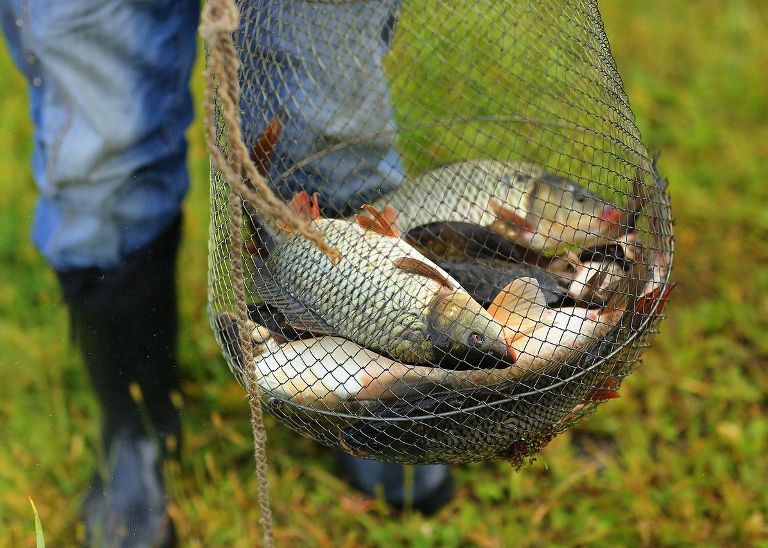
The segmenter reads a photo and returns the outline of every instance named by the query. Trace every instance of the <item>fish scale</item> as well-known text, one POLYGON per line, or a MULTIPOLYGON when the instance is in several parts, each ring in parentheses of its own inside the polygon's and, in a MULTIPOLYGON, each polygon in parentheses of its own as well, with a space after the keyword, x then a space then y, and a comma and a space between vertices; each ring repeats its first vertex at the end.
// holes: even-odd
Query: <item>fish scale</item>
POLYGON ((537 177, 543 176, 544 172, 540 167, 524 162, 508 163, 484 159, 461 162, 437 168, 415 178, 406 180, 399 188, 374 202, 373 206, 380 210, 388 204, 392 205, 398 213, 398 225, 405 232, 417 227, 436 222, 466 222, 486 226, 497 220, 488 203, 494 198, 515 208, 523 218, 529 211, 529 198, 537 177), (462 192, 455 192, 458 187, 462 192))
POLYGON ((455 344, 466 344, 467 338, 458 341, 449 339, 447 333, 437 333, 430 321, 435 320, 432 308, 439 293, 445 293, 447 284, 452 295, 463 295, 469 310, 473 311, 467 330, 480 333, 501 359, 506 356, 507 348, 503 327, 492 319, 460 286, 457 281, 400 238, 383 236, 346 220, 318 219, 312 222, 316 228, 325 232, 327 242, 341 253, 342 259, 336 266, 312 243, 297 234, 290 235, 271 252, 264 269, 257 271, 252 279, 258 293, 270 304, 282 305, 287 317, 292 309, 301 311, 291 323, 312 332, 338 335, 352 340, 364 347, 393 357, 405 363, 435 363, 442 355, 430 341, 437 336, 447 347, 455 344), (408 257, 433 270, 440 280, 398 268, 394 260, 408 257))

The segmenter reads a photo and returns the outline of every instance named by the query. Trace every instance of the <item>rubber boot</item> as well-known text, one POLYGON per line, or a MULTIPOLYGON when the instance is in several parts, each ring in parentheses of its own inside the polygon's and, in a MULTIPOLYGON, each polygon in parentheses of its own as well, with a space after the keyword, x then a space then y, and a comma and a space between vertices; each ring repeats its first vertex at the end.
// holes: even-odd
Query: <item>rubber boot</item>
POLYGON ((432 515, 448 503, 453 498, 453 483, 449 466, 443 465, 412 465, 413 472, 410 490, 406 483, 405 467, 403 465, 386 463, 360 458, 339 451, 337 459, 342 473, 351 485, 370 497, 375 497, 380 490, 386 502, 395 509, 402 510, 407 506, 425 515, 432 515))
POLYGON ((162 473, 163 458, 177 458, 180 444, 180 413, 172 401, 179 385, 176 357, 177 321, 175 287, 175 266, 180 234, 180 220, 147 247, 133 255, 115 270, 77 269, 58 273, 65 301, 69 309, 73 338, 80 349, 103 414, 103 457, 82 507, 88 545, 130 547, 169 546, 175 544, 175 530, 166 510, 167 502, 162 473))

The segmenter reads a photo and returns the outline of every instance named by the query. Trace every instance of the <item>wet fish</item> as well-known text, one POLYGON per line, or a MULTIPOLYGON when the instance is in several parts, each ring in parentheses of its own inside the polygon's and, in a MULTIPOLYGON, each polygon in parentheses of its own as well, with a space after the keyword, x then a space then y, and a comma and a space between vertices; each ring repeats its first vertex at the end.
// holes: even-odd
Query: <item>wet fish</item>
MULTIPOLYGON (((300 405, 324 409, 336 409, 345 404, 375 400, 380 401, 403 396, 411 393, 426 382, 442 383, 453 373, 447 369, 402 364, 364 348, 352 341, 336 337, 324 337, 305 339, 279 344, 273 336, 253 341, 257 350, 253 365, 257 370, 260 387, 273 395, 300 405)), ((222 313, 217 320, 217 330, 232 363, 244 364, 235 318, 228 313, 222 313)), ((238 377, 243 378, 245 372, 237 370, 238 377)))
POLYGON ((303 192, 293 200, 293 209, 311 218, 314 227, 324 232, 328 243, 340 251, 343 258, 335 265, 315 246, 299 235, 289 235, 271 251, 265 265, 252 275, 252 284, 265 303, 276 308, 296 330, 317 334, 339 336, 405 364, 433 364, 444 368, 506 367, 516 359, 505 339, 510 335, 460 285, 456 280, 401 239, 394 221, 395 211, 390 207, 381 212, 370 206, 366 208, 372 217, 360 215, 353 221, 320 218, 316 199, 312 200, 303 192))
POLYGON ((438 222, 466 222, 486 227, 531 249, 549 254, 557 254, 567 251, 570 246, 584 246, 614 232, 623 215, 621 210, 595 196, 568 179, 545 171, 542 167, 522 162, 505 162, 484 159, 459 162, 435 169, 404 183, 395 191, 384 196, 372 205, 380 209, 390 203, 399 213, 401 228, 406 232, 416 227, 438 222))
POLYGON ((476 370, 456 371, 444 380, 445 385, 455 389, 460 389, 498 384, 511 380, 552 372, 564 363, 571 361, 591 345, 597 342, 618 325, 626 310, 627 297, 621 293, 607 308, 591 309, 580 307, 549 308, 546 304, 546 299, 536 279, 531 277, 517 278, 501 291, 488 308, 488 312, 497 320, 512 330, 508 338, 517 355, 516 363, 508 367, 490 370, 476 370))
POLYGON ((519 354, 517 362, 506 375, 515 377, 530 373, 544 373, 569 360, 591 343, 601 339, 619 323, 626 310, 629 299, 625 292, 617 292, 612 300, 605 308, 591 309, 580 307, 564 307, 555 309, 546 307, 546 300, 536 278, 521 278, 509 284, 497 297, 488 309, 490 314, 517 333, 513 339, 513 346, 519 354))
MULTIPOLYGON (((354 455, 406 463, 459 463, 496 458, 508 460, 514 465, 521 465, 578 417, 573 414, 574 408, 593 396, 606 372, 599 364, 622 344, 629 331, 617 325, 600 340, 594 341, 545 376, 504 381, 498 384, 460 389, 446 389, 424 395, 416 393, 405 401, 382 405, 355 423, 342 428, 338 436, 338 445, 354 455)), ((454 377, 464 372, 453 372, 454 377)))
POLYGON ((500 290, 516 279, 524 277, 531 277, 537 280, 545 298, 547 306, 554 307, 561 305, 566 297, 566 292, 561 286, 559 277, 554 274, 530 265, 513 263, 509 261, 482 259, 471 261, 456 261, 446 260, 436 261, 436 264, 456 279, 467 292, 486 309, 491 304, 498 294, 500 290))
POLYGON ((466 222, 438 222, 413 228, 404 234, 403 238, 426 256, 434 261, 444 260, 463 261, 475 259, 485 259, 508 260, 518 262, 538 263, 539 255, 526 248, 503 237, 483 226, 466 222))

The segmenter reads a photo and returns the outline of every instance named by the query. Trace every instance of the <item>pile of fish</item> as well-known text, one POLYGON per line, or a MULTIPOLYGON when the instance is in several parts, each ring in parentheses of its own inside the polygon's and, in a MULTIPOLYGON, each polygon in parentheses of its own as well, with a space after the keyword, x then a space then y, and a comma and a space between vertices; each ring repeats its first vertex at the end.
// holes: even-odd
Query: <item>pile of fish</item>
MULTIPOLYGON (((549 374, 572 361, 618 328, 637 328, 644 319, 660 314, 672 286, 666 284, 669 257, 645 248, 634 225, 646 201, 641 182, 636 183, 629 205, 623 209, 606 202, 567 179, 531 164, 476 159, 447 165, 406 181, 401 187, 348 218, 324 218, 317 198, 300 191, 291 202, 292 209, 325 234, 326 239, 343 257, 336 265, 309 241, 278 226, 258 226, 259 240, 266 244, 249 246, 254 266, 248 283, 261 300, 249 306, 251 337, 259 383, 271 396, 310 408, 335 411, 424 405, 424 395, 479 387, 486 388, 549 374)), ((217 317, 219 335, 233 363, 243 363, 234 315, 226 311, 217 317)), ((259 166, 267 165, 270 142, 260 142, 259 166)), ((603 400, 616 396, 614 386, 598 392, 603 400)), ((274 126, 264 134, 277 137, 274 126)))

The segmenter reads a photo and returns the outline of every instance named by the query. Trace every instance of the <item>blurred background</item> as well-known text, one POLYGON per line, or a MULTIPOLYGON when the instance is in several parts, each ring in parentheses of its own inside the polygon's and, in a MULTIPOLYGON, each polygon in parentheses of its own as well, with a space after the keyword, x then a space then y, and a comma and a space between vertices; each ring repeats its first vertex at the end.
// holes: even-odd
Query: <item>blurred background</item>
MULTIPOLYGON (((677 252, 673 277, 679 284, 667 309, 668 315, 641 368, 624 382, 619 398, 552 442, 532 465, 517 472, 502 461, 457 467, 458 493, 453 503, 433 518, 390 512, 383 503, 363 499, 333 474, 332 454, 268 419, 270 471, 277 542, 286 545, 475 545, 479 546, 608 544, 631 545, 753 545, 768 542, 768 205, 768 12, 763 0, 628 1, 604 0, 600 5, 615 58, 647 147, 662 152, 660 169, 670 179, 677 252)), ((97 407, 77 355, 67 338, 67 320, 54 276, 28 240, 36 194, 31 176, 32 131, 28 116, 25 85, 1 45, 0 50, 0 428, 0 546, 34 545, 33 515, 27 497, 34 498, 49 542, 69 546, 78 539, 77 508, 89 479, 98 442, 97 407)), ((259 537, 251 436, 245 395, 230 375, 209 330, 206 314, 208 199, 208 160, 199 119, 189 132, 192 191, 186 204, 185 241, 180 262, 181 351, 184 379, 186 449, 183 462, 170 470, 171 509, 185 545, 254 545, 259 537)), ((202 66, 199 61, 193 83, 199 107, 202 100, 202 66)))

